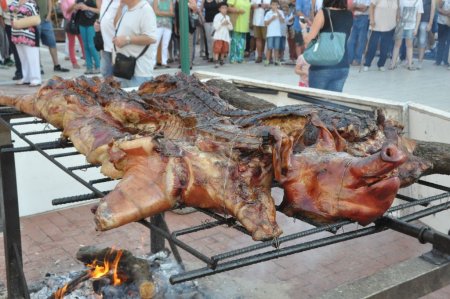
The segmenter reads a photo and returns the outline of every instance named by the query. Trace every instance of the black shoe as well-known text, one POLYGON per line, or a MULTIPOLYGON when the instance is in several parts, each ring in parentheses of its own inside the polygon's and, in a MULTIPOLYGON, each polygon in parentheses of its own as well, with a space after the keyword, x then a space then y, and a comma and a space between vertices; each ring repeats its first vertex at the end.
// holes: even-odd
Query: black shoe
POLYGON ((59 72, 69 72, 69 69, 64 68, 59 65, 55 65, 54 67, 54 71, 59 72))
POLYGON ((11 79, 13 80, 17 81, 15 80, 19 80, 23 79, 23 76, 21 75, 17 75, 17 74, 11 79))
POLYGON ((42 68, 40 71, 41 75, 44 75, 44 70, 42 68))

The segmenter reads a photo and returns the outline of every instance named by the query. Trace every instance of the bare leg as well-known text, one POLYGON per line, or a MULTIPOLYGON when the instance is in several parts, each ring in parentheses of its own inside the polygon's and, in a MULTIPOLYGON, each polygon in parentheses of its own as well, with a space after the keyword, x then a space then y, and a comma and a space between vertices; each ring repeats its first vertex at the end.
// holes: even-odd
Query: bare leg
POLYGON ((59 63, 57 53, 57 49, 55 48, 49 48, 49 51, 51 55, 54 66, 59 65, 59 63))
POLYGON ((412 39, 407 39, 405 40, 406 46, 406 55, 408 63, 408 68, 410 68, 412 67, 413 59, 413 43, 412 39))

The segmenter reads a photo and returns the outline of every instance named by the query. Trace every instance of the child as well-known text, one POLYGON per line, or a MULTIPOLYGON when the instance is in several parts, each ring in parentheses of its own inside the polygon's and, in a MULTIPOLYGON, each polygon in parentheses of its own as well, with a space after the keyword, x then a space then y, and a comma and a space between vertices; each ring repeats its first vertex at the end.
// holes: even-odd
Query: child
POLYGON ((272 0, 271 5, 271 10, 268 11, 265 16, 264 22, 267 27, 267 45, 266 60, 264 63, 265 67, 269 65, 272 55, 272 50, 273 52, 274 65, 280 65, 279 56, 279 51, 281 48, 281 24, 284 23, 284 13, 278 9, 279 5, 278 0, 272 0))
POLYGON ((213 46, 213 56, 215 64, 215 68, 219 68, 219 61, 221 66, 224 64, 223 59, 228 53, 229 49, 230 37, 229 31, 233 30, 233 26, 227 13, 228 6, 226 2, 222 2, 218 4, 219 13, 216 14, 213 21, 213 27, 214 31, 213 38, 214 41, 213 46))
MULTIPOLYGON (((309 65, 305 59, 304 58, 302 53, 298 58, 296 62, 295 71, 296 74, 300 76, 299 84, 297 84, 301 87, 308 87, 309 85, 309 71, 310 63, 309 65)), ((300 25, 302 29, 302 34, 305 34, 307 31, 307 24, 300 21, 300 25)))

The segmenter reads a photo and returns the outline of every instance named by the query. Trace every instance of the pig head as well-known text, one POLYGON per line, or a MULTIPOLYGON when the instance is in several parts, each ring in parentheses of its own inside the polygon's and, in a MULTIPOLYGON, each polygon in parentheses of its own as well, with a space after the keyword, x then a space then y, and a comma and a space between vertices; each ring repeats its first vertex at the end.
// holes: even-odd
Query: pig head
MULTIPOLYGON (((400 186, 400 181, 397 175, 397 169, 408 157, 393 144, 384 144, 379 152, 366 157, 355 157, 343 152, 337 152, 333 136, 319 120, 313 118, 312 123, 320 130, 317 142, 300 153, 295 154, 288 150, 279 150, 285 155, 283 159, 274 160, 275 178, 282 186, 284 190, 284 198, 280 208, 282 212, 289 216, 309 219, 321 223, 328 223, 343 219, 350 219, 364 225, 368 224, 384 214, 391 205, 400 186), (289 157, 285 157, 287 152, 291 153, 289 157)), ((280 147, 289 147, 292 143, 286 142, 280 147)))

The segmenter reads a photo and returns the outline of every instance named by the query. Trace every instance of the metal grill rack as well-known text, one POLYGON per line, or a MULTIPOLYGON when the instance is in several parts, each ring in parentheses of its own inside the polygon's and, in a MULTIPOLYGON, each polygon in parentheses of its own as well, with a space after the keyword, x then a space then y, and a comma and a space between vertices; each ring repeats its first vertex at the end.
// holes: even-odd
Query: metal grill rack
MULTIPOLYGON (((164 239, 167 239, 177 262, 183 262, 177 248, 181 248, 194 256, 204 263, 203 267, 172 276, 169 281, 174 284, 250 265, 368 235, 391 229, 416 238, 422 243, 431 243, 438 252, 450 255, 450 237, 427 227, 409 223, 415 220, 446 210, 450 207, 450 201, 432 205, 440 200, 450 198, 450 188, 421 180, 417 183, 443 192, 438 195, 420 199, 400 195, 396 197, 407 202, 390 208, 387 215, 415 206, 424 206, 421 210, 396 218, 392 216, 384 216, 368 227, 340 232, 339 228, 351 224, 350 220, 328 225, 315 225, 315 227, 297 232, 278 238, 276 244, 272 241, 261 242, 211 256, 207 255, 193 245, 181 240, 181 236, 226 225, 247 235, 247 231, 232 218, 201 209, 197 209, 213 219, 209 222, 176 231, 170 232, 162 214, 153 217, 149 220, 138 221, 151 230, 151 251, 156 252, 164 248, 164 239), (325 237, 318 234, 326 231, 331 233, 325 237), (320 236, 315 239, 309 240, 315 236, 320 236), (308 241, 302 241, 308 236, 308 241)), ((14 153, 37 151, 59 168, 91 191, 90 193, 55 199, 51 202, 55 205, 73 203, 100 198, 107 194, 108 190, 101 190, 95 186, 112 180, 104 177, 87 181, 77 170, 91 168, 97 166, 86 164, 71 166, 65 166, 63 157, 79 155, 68 140, 51 140, 35 143, 28 136, 37 135, 45 136, 51 133, 58 133, 57 129, 47 126, 43 130, 33 131, 24 131, 21 127, 31 124, 44 124, 42 120, 37 119, 11 122, 10 120, 27 116, 9 108, 0 108, 0 167, 3 199, 0 204, 2 212, 4 236, 8 294, 12 298, 24 297, 29 298, 25 277, 23 272, 17 194, 14 161, 14 153), (12 147, 11 131, 28 145, 20 147, 12 147), (63 153, 50 154, 49 151, 56 149, 69 149, 63 153)))

